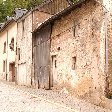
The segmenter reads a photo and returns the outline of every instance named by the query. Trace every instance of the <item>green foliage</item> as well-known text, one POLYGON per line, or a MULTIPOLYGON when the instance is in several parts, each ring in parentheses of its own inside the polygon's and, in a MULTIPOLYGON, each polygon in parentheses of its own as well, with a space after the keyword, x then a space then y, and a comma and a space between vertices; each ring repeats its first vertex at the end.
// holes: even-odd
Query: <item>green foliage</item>
POLYGON ((5 21, 5 18, 8 16, 12 16, 13 12, 14 12, 15 8, 24 8, 29 9, 34 6, 39 4, 44 0, 0 0, 0 23, 5 21))
MULTIPOLYGON (((29 10, 30 8, 35 6, 41 4, 43 0, 0 0, 0 23, 5 21, 5 18, 8 16, 12 16, 14 12, 15 8, 25 8, 29 10)), ((80 0, 73 0, 74 3, 80 0)))

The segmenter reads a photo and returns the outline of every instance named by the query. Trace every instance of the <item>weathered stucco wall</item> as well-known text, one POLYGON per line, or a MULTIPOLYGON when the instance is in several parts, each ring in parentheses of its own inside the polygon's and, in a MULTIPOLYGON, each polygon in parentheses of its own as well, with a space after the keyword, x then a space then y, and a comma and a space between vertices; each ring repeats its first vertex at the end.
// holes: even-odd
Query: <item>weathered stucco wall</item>
MULTIPOLYGON (((17 24, 15 21, 10 27, 9 25, 8 38, 8 53, 7 57, 8 55, 7 62, 8 64, 7 65, 8 77, 7 77, 9 81, 12 81, 12 73, 9 68, 11 68, 8 66, 12 63, 15 63, 16 51, 16 43, 17 29, 17 24), (14 50, 11 50, 10 48, 11 40, 14 39, 14 50)), ((15 75, 16 75, 16 74, 15 73, 15 75)))
MULTIPOLYGON (((1 55, 0 60, 0 64, 1 62, 0 67, 0 79, 6 79, 6 73, 3 73, 3 60, 6 60, 7 58, 6 52, 5 54, 3 53, 4 49, 4 42, 7 41, 7 33, 6 32, 2 32, 1 34, 0 32, 0 57, 1 55)), ((6 46, 7 48, 7 45, 6 46)))
POLYGON ((12 80, 12 75, 10 70, 9 69, 9 65, 10 63, 14 63, 15 62, 16 52, 16 42, 17 28, 17 24, 18 23, 14 22, 10 24, 4 31, 0 33, 0 61, 1 65, 0 63, 0 69, 1 79, 5 79, 6 81, 6 73, 7 75, 7 80, 10 81, 12 80), (10 45, 9 45, 11 42, 12 38, 14 38, 14 49, 13 52, 10 48, 10 45), (5 72, 3 72, 3 61, 6 61, 7 64, 5 66, 5 72), (6 53, 3 53, 4 49, 4 42, 6 42, 6 53))
POLYGON ((31 79, 32 63, 32 14, 30 13, 27 17, 23 19, 19 22, 18 21, 18 26, 17 41, 17 48, 18 50, 17 49, 18 54, 16 58, 17 74, 17 83, 21 85, 31 85, 31 79), (19 57, 19 51, 20 53, 20 60, 19 57))
POLYGON ((76 96, 85 98, 92 97, 93 101, 97 103, 99 96, 100 95, 104 95, 105 85, 105 14, 103 10, 102 6, 93 1, 89 1, 91 2, 87 2, 75 10, 71 12, 68 16, 63 17, 59 20, 56 21, 53 27, 52 33, 51 48, 51 58, 55 57, 55 68, 52 62, 51 66, 52 65, 51 69, 52 69, 53 76, 53 80, 54 84, 55 84, 62 87, 66 87, 68 91, 72 92, 71 93, 76 95, 76 96), (75 57, 76 58, 76 62, 74 70, 73 68, 74 62, 73 62, 75 57))

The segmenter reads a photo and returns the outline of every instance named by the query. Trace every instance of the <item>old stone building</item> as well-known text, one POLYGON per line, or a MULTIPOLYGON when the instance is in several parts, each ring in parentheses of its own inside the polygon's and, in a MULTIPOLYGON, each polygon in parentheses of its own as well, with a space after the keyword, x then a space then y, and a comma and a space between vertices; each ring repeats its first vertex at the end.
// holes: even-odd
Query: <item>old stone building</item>
POLYGON ((43 4, 37 7, 36 7, 30 11, 20 18, 18 19, 17 24, 17 55, 16 59, 17 75, 17 83, 20 85, 25 85, 30 86, 35 83, 33 66, 33 57, 32 52, 33 54, 32 41, 32 31, 34 30, 41 25, 41 24, 52 16, 52 14, 55 14, 60 11, 69 6, 68 2, 65 0, 56 0, 50 1, 52 0, 46 0, 43 4), (60 7, 59 5, 60 3, 60 7))
POLYGON ((100 101, 104 97, 111 97, 112 93, 111 64, 111 22, 112 0, 81 0, 75 4, 71 5, 64 10, 56 14, 47 20, 39 26, 33 32, 33 54, 34 72, 34 76, 36 83, 39 88, 44 88, 49 89, 53 87, 58 88, 67 88, 65 89, 78 97, 88 99, 92 102, 98 104, 105 105, 105 101, 100 101))
POLYGON ((111 60, 112 55, 111 50, 111 31, 112 27, 111 24, 112 16, 111 18, 112 6, 112 0, 79 0, 79 2, 75 3, 71 0, 47 0, 41 5, 24 14, 23 17, 19 16, 15 22, 12 18, 9 23, 2 27, 0 31, 0 47, 2 51, 0 51, 1 55, 0 63, 4 63, 0 67, 0 73, 3 78, 10 80, 10 76, 12 77, 11 80, 16 80, 17 84, 21 85, 34 86, 38 88, 51 89, 58 89, 65 90, 74 95, 80 98, 89 99, 93 103, 100 105, 105 106, 105 102, 104 98, 109 97, 107 98, 112 98, 112 76, 111 69, 112 65, 111 60), (13 74, 13 67, 16 68, 16 75, 7 75, 9 74, 13 74), (10 57, 11 61, 8 61, 10 57))

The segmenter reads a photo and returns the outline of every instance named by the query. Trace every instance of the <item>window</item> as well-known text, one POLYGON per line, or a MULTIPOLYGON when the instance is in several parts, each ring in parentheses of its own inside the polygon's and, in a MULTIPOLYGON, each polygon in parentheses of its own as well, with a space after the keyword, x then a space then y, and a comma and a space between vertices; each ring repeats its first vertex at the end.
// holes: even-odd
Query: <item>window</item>
POLYGON ((25 30, 24 25, 25 20, 22 20, 22 25, 23 31, 24 33, 24 28, 25 30))
POLYGON ((5 72, 6 62, 7 61, 3 61, 3 72, 5 72))
POLYGON ((57 60, 55 60, 55 64, 54 62, 55 65, 55 68, 57 68, 57 60))
POLYGON ((3 53, 6 53, 6 42, 4 42, 4 49, 3 53))
POLYGON ((73 32, 73 36, 76 37, 77 31, 79 28, 80 30, 80 21, 76 19, 75 21, 74 19, 74 23, 73 32))
POLYGON ((17 54, 17 41, 16 43, 16 56, 17 54))
POLYGON ((74 26, 73 35, 75 38, 76 34, 76 26, 74 26))
POLYGON ((54 68, 57 68, 57 62, 56 55, 53 55, 52 58, 52 63, 54 68))
POLYGON ((9 45, 10 48, 13 52, 14 50, 14 37, 13 39, 12 37, 11 42, 9 45))
POLYGON ((18 60, 20 60, 20 48, 18 48, 18 60))
POLYGON ((72 70, 75 70, 76 68, 76 57, 72 57, 72 70))
POLYGON ((74 38, 76 36, 76 32, 77 22, 75 19, 74 23, 73 34, 74 38))

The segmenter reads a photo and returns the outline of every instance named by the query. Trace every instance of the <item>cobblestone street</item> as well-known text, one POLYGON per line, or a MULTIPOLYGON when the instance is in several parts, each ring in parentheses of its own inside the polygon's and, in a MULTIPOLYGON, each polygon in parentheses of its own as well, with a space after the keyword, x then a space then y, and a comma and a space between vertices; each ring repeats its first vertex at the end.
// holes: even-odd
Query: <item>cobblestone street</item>
POLYGON ((13 84, 9 84, 4 82, 0 82, 0 112, 112 112, 111 110, 106 110, 101 108, 94 105, 92 105, 83 101, 78 100, 64 94, 63 94, 56 92, 49 90, 51 91, 42 90, 38 90, 30 88, 23 87, 17 86, 16 86, 13 84))

